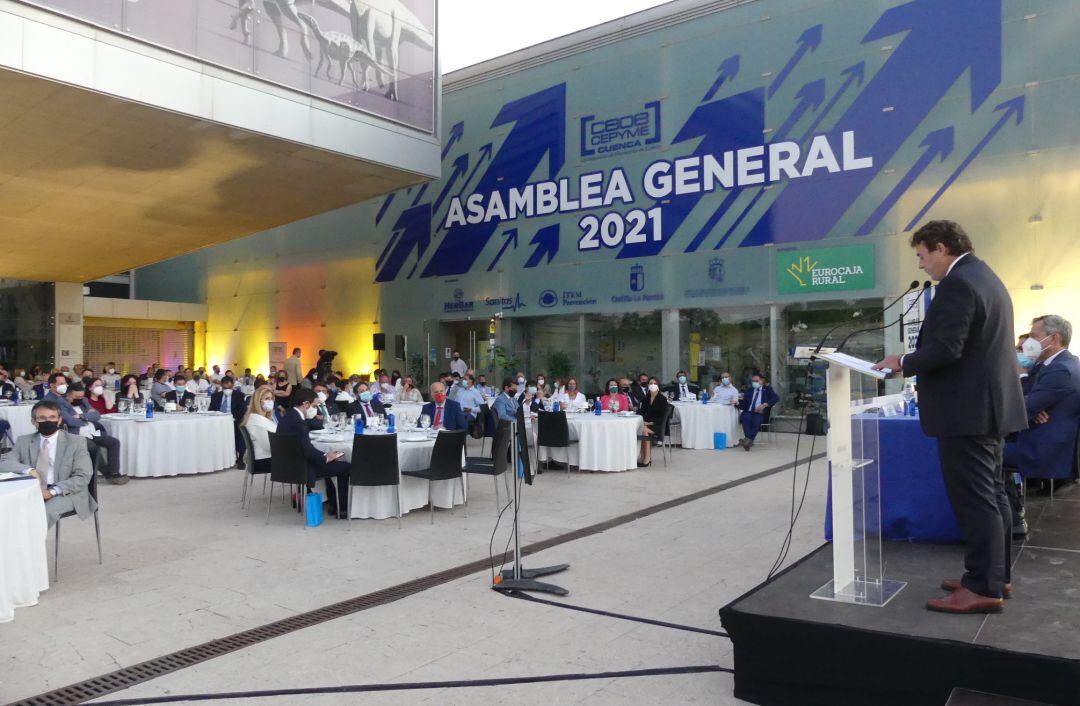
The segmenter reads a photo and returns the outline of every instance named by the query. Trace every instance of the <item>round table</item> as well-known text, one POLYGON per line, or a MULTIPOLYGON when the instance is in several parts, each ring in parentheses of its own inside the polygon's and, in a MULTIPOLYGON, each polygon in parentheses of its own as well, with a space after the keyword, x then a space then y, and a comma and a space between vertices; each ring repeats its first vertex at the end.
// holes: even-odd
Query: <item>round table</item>
POLYGON ((423 404, 411 402, 394 402, 386 412, 395 414, 396 424, 400 425, 402 419, 406 417, 415 421, 420 416, 423 404))
POLYGON ((231 414, 219 412, 195 413, 156 413, 151 420, 116 414, 104 415, 101 420, 109 434, 120 441, 120 472, 132 477, 159 477, 212 472, 233 467, 236 463, 234 427, 231 414))
POLYGON ((30 401, 12 405, 6 405, 0 406, 0 418, 8 421, 11 426, 12 441, 20 436, 34 433, 36 430, 31 421, 31 410, 36 401, 30 401))
MULTIPOLYGON (((351 516, 355 519, 387 519, 398 515, 395 489, 391 486, 358 486, 352 488, 351 516)), ((420 470, 429 467, 435 443, 426 433, 400 433, 397 444, 399 472, 420 470), (418 439, 411 442, 405 439, 418 439)), ((401 474, 400 497, 400 513, 404 515, 411 511, 428 505, 428 480, 401 474)), ((323 451, 342 451, 345 455, 343 459, 351 463, 353 436, 351 429, 341 432, 312 432, 311 438, 313 446, 323 451)), ((462 485, 457 479, 436 481, 431 486, 431 498, 434 505, 441 508, 450 508, 464 503, 466 499, 462 494, 462 485)), ((467 494, 467 476, 463 476, 465 490, 467 494)))
POLYGON ((38 479, 31 478, 26 480, 0 482, 0 623, 13 620, 15 608, 37 605, 39 593, 49 588, 48 564, 46 550, 47 520, 38 479))
POLYGON ((587 413, 566 413, 570 440, 579 442, 566 448, 538 448, 538 458, 541 462, 549 459, 569 464, 583 470, 609 472, 619 472, 637 468, 639 448, 638 435, 644 433, 643 418, 636 414, 618 415, 608 412, 598 415, 587 413))
POLYGON ((703 404, 699 402, 673 402, 674 418, 680 422, 679 426, 673 427, 672 442, 678 444, 687 449, 714 449, 714 433, 721 432, 726 434, 728 447, 734 447, 742 435, 739 422, 739 411, 736 406, 718 403, 703 404))

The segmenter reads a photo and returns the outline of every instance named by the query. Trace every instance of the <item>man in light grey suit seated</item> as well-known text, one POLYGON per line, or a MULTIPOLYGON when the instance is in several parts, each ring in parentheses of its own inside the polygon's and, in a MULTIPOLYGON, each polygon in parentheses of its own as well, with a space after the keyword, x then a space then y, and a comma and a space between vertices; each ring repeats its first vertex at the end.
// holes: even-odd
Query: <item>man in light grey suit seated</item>
POLYGON ((39 478, 49 526, 53 526, 62 514, 74 510, 82 520, 90 516, 97 505, 89 493, 88 486, 93 474, 93 466, 83 437, 60 430, 61 419, 59 406, 54 402, 46 400, 35 403, 31 413, 32 420, 38 432, 18 437, 13 451, 0 464, 0 472, 28 472, 39 478))

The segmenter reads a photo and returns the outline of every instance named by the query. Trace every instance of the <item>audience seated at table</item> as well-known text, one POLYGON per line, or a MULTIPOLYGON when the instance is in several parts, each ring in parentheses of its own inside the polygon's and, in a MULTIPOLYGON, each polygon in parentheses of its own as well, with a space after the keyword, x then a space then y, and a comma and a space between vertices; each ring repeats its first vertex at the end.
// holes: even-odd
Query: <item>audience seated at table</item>
POLYGON ((476 387, 475 375, 468 371, 463 377, 454 400, 462 409, 465 414, 471 419, 475 419, 481 407, 484 403, 484 398, 482 394, 476 387))
POLYGON ((649 374, 641 372, 636 377, 636 381, 629 387, 629 397, 634 404, 635 408, 639 408, 649 395, 648 387, 649 381, 649 374))
POLYGON ((618 411, 625 412, 631 410, 631 404, 628 396, 620 391, 619 383, 616 379, 612 378, 607 381, 605 387, 607 391, 600 399, 603 410, 611 410, 613 402, 617 404, 618 411))
POLYGON ((686 371, 681 370, 677 373, 675 381, 663 387, 663 391, 671 395, 673 400, 678 401, 695 400, 700 396, 701 390, 700 386, 689 382, 686 371))
POLYGON ((746 452, 750 450, 762 426, 768 423, 771 415, 772 409, 779 401, 779 397, 767 382, 762 374, 755 372, 752 376, 751 387, 743 391, 743 397, 740 407, 740 420, 742 424, 744 436, 739 442, 746 452))
POLYGON ((277 431, 277 423, 274 419, 273 414, 275 406, 272 392, 269 387, 263 386, 255 390, 250 399, 242 424, 247 430, 253 444, 252 455, 256 473, 270 473, 270 456, 269 433, 277 431))
POLYGON ((150 392, 151 401, 154 405, 156 411, 163 411, 165 403, 164 395, 173 390, 168 383, 169 373, 168 369, 160 369, 153 373, 153 380, 150 392))
POLYGON ((87 404, 100 415, 115 413, 116 409, 115 404, 110 405, 105 395, 105 387, 102 378, 92 378, 87 389, 89 394, 86 398, 87 404))
POLYGON ((33 391, 33 384, 27 376, 26 370, 20 369, 16 369, 14 372, 13 382, 19 390, 21 399, 30 399, 33 391))
POLYGON ((180 374, 176 374, 173 379, 173 389, 166 392, 163 396, 165 403, 173 403, 178 411, 183 410, 189 402, 194 405, 196 396, 190 388, 194 385, 189 385, 185 377, 180 374))
POLYGON ((115 363, 110 362, 106 364, 104 372, 101 378, 104 386, 108 389, 118 389, 118 384, 121 379, 120 374, 116 371, 115 363))
POLYGON ((0 472, 30 472, 39 479, 49 528, 64 514, 74 510, 81 520, 90 517, 96 505, 88 489, 94 471, 86 440, 82 437, 61 430, 61 417, 59 405, 50 399, 36 402, 31 411, 31 421, 38 431, 18 437, 13 452, 0 461, 0 472))
POLYGON ((432 428, 459 431, 468 430, 468 421, 460 405, 456 402, 447 398, 445 386, 441 383, 435 382, 430 387, 432 401, 427 403, 422 407, 421 415, 427 415, 431 422, 432 428))
POLYGON ((314 431, 323 429, 331 421, 332 417, 342 411, 334 400, 331 399, 329 390, 326 384, 322 382, 315 382, 312 388, 316 395, 315 406, 317 410, 316 416, 308 421, 308 426, 310 430, 314 431))
POLYGON ((477 377, 477 390, 486 398, 495 397, 497 393, 494 387, 488 384, 486 375, 480 373, 477 377))
POLYGON ((244 374, 237 379, 237 385, 242 386, 240 387, 254 386, 255 382, 255 378, 252 374, 251 368, 244 368, 244 374))
POLYGON ((229 412, 233 418, 235 445, 238 467, 241 465, 245 450, 244 440, 239 428, 247 409, 243 392, 236 388, 233 378, 229 376, 220 377, 220 389, 212 394, 210 398, 210 411, 229 412))
POLYGON ((740 394, 737 388, 732 383, 730 372, 724 371, 721 375, 720 383, 713 388, 710 403, 716 404, 733 405, 738 404, 740 394))
MULTIPOLYGON (((639 406, 638 413, 642 416, 647 434, 663 437, 667 435, 667 429, 661 429, 659 426, 670 404, 661 390, 658 378, 648 378, 646 389, 647 395, 639 406)), ((638 467, 647 467, 651 465, 652 441, 642 439, 638 463, 638 467)))
POLYGON ((554 398, 560 403, 560 411, 577 412, 585 411, 590 406, 585 396, 578 388, 578 383, 575 377, 570 377, 567 381, 565 391, 554 398))
POLYGON ((81 382, 67 384, 62 374, 58 373, 51 376, 50 391, 44 398, 57 404, 63 424, 68 432, 85 437, 92 457, 97 450, 105 454, 107 463, 103 475, 108 483, 119 485, 127 483, 129 478, 119 473, 120 449, 120 441, 106 433, 100 423, 100 414, 88 406, 84 400, 85 388, 81 382))
POLYGON ((508 376, 503 380, 502 387, 502 391, 495 399, 492 404, 492 411, 498 420, 515 421, 519 405, 517 399, 517 384, 514 378, 508 376))
POLYGON ((413 376, 406 376, 400 380, 396 397, 399 402, 417 403, 423 403, 423 397, 419 389, 416 388, 413 376))
MULTIPOLYGON (((1024 356, 1035 362, 1030 368, 1024 398, 1030 427, 1006 441, 1003 454, 1003 467, 1016 470, 1024 477, 1067 479, 1072 476, 1076 457, 1077 430, 1080 423, 1080 360, 1068 350, 1071 340, 1072 329, 1070 321, 1056 315, 1036 317, 1032 322, 1030 337, 1023 344, 1023 352, 1017 357, 1022 364, 1024 356)), ((1021 521, 1014 524, 1019 534, 1023 529, 1023 510, 1014 503, 1015 518, 1021 521)))
POLYGON ((345 520, 349 488, 350 463, 341 460, 342 453, 334 451, 322 452, 315 448, 311 442, 307 421, 315 416, 317 411, 314 405, 317 398, 312 390, 301 388, 296 392, 293 404, 278 421, 277 433, 296 436, 309 466, 309 485, 314 485, 318 479, 325 479, 330 515, 345 520), (336 494, 334 478, 337 479, 336 494))
POLYGON ((133 374, 125 374, 120 381, 120 386, 117 395, 117 399, 126 399, 131 402, 142 401, 142 396, 138 381, 138 377, 133 374))

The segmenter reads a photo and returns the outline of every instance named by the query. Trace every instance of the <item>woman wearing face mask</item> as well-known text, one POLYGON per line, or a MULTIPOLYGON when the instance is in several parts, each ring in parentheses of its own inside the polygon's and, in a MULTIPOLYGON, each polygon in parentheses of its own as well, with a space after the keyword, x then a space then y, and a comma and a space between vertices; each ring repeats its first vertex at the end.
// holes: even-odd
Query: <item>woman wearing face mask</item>
POLYGON ((141 393, 138 382, 138 376, 131 374, 126 374, 120 381, 120 387, 117 395, 117 399, 127 399, 131 401, 136 401, 141 400, 141 393))
POLYGON ((572 377, 567 380, 566 390, 555 399, 560 403, 560 407, 566 411, 573 412, 578 412, 586 410, 589 406, 584 394, 578 388, 577 379, 572 377))
POLYGON ((617 380, 613 378, 608 380, 605 386, 607 392, 601 399, 601 405, 603 410, 612 410, 613 402, 617 407, 617 411, 622 412, 630 411, 630 402, 628 397, 620 391, 620 388, 617 380))
POLYGON ((247 411, 241 424, 246 428, 251 438, 253 447, 254 474, 269 473, 270 467, 270 457, 269 432, 276 432, 277 426, 273 416, 273 412, 275 404, 273 392, 269 386, 263 386, 256 389, 249 402, 247 411))
POLYGON ((276 380, 273 387, 273 394, 277 405, 281 408, 288 409, 292 406, 291 402, 293 390, 292 385, 288 382, 286 373, 282 371, 276 374, 276 380))
POLYGON ((733 405, 737 405, 740 395, 738 389, 731 383, 731 374, 726 371, 722 373, 720 383, 713 388, 712 395, 710 402, 716 404, 733 405))
POLYGON ((13 378, 13 381, 19 391, 20 397, 23 399, 29 399, 30 394, 33 390, 33 383, 27 376, 26 371, 21 369, 17 369, 13 378))
POLYGON ((105 391, 104 384, 101 378, 93 378, 87 388, 88 395, 86 399, 90 407, 94 409, 102 415, 116 412, 116 404, 110 405, 105 395, 105 391))
POLYGON ((537 395, 543 399, 548 398, 552 396, 552 390, 551 386, 547 384, 547 380, 545 374, 539 373, 536 378, 537 395))
MULTIPOLYGON (((665 396, 661 391, 658 378, 651 378, 648 383, 646 396, 640 405, 638 412, 643 418, 646 429, 646 434, 664 436, 667 430, 657 428, 665 416, 669 403, 665 396)), ((643 439, 641 443, 640 456, 638 463, 638 467, 647 467, 651 465, 651 440, 643 439)))
POLYGON ((396 397, 400 402, 423 403, 423 398, 421 392, 416 388, 414 380, 411 375, 398 380, 396 397))

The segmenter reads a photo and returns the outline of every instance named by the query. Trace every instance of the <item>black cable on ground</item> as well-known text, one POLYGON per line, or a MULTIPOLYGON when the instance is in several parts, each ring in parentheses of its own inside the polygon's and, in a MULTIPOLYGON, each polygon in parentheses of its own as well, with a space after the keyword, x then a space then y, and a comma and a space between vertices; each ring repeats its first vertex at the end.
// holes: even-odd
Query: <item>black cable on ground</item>
MULTIPOLYGON (((791 495, 791 502, 789 512, 789 527, 777 556, 766 577, 766 581, 770 580, 782 564, 787 555, 790 545, 797 516, 796 511, 796 493, 799 462, 799 453, 804 420, 807 408, 803 406, 800 411, 800 417, 796 431, 796 444, 793 471, 791 495)), ((811 358, 807 363, 807 381, 811 379, 813 368, 813 362, 811 358)), ((810 466, 813 455, 812 449, 807 464, 807 485, 808 483, 810 466)))
POLYGON ((532 602, 603 616, 685 631, 711 635, 730 639, 729 635, 725 632, 674 623, 618 613, 538 598, 520 591, 508 591, 507 595, 532 602))
POLYGON ((450 681, 348 685, 335 686, 212 693, 208 694, 180 694, 164 696, 97 701, 98 706, 138 706, 142 705, 184 702, 326 694, 361 693, 455 688, 503 686, 510 685, 657 676, 683 675, 709 673, 725 673, 734 674, 734 669, 717 665, 695 665, 678 667, 652 668, 591 673, 579 673, 450 681))

